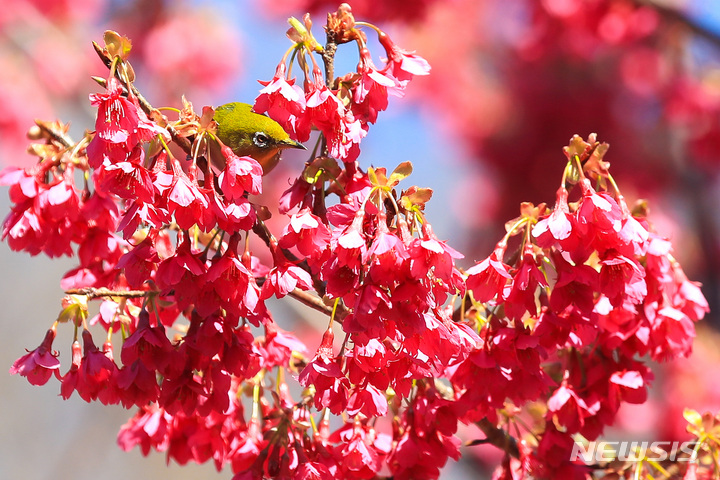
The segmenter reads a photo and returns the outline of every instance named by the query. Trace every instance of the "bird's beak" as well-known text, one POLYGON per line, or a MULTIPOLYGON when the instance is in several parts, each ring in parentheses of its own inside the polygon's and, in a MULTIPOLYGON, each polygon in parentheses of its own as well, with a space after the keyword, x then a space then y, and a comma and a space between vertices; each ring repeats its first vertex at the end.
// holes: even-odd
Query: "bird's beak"
POLYGON ((291 148, 307 150, 307 148, 302 144, 288 138, 277 143, 277 146, 282 149, 291 148))

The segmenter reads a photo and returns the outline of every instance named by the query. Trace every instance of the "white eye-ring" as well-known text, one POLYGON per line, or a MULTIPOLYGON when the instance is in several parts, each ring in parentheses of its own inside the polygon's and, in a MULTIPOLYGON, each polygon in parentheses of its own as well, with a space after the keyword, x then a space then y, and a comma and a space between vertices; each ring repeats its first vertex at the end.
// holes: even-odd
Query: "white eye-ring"
POLYGON ((253 141, 256 146, 260 148, 265 148, 269 146, 270 144, 270 137, 266 134, 262 132, 256 132, 253 137, 253 141))

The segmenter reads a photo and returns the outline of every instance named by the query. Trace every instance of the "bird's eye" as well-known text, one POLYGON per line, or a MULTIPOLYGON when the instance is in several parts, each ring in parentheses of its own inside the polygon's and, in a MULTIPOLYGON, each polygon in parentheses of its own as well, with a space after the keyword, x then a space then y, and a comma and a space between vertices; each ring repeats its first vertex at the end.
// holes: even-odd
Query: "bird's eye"
POLYGON ((256 132, 253 137, 253 141, 256 146, 260 148, 265 148, 269 146, 270 142, 270 137, 266 134, 262 132, 256 132))

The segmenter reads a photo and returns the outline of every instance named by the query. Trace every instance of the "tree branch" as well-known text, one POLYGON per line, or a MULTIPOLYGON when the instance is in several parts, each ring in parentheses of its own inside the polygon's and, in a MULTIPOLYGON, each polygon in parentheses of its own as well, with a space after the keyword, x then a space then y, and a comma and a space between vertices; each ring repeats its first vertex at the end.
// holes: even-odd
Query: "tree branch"
POLYGON ((90 299, 100 297, 111 297, 134 298, 140 298, 160 293, 158 291, 146 290, 113 290, 103 287, 98 288, 86 287, 87 288, 70 289, 65 291, 65 294, 72 295, 85 295, 90 299))
MULTIPOLYGON (((296 288, 288 294, 288 295, 301 303, 322 313, 324 313, 331 317, 333 308, 325 304, 321 298, 309 292, 301 290, 296 288)), ((339 304, 335 314, 334 321, 340 324, 342 324, 345 317, 350 313, 347 308, 339 304)))
POLYGON ((41 121, 36 119, 35 123, 40 130, 41 134, 45 137, 50 139, 60 144, 64 147, 68 149, 72 147, 75 143, 65 132, 58 130, 52 122, 41 121))
POLYGON ((501 428, 498 427, 488 420, 487 418, 484 418, 475 423, 483 432, 486 436, 485 443, 491 444, 505 452, 509 455, 517 459, 520 459, 520 454, 516 439, 501 428))

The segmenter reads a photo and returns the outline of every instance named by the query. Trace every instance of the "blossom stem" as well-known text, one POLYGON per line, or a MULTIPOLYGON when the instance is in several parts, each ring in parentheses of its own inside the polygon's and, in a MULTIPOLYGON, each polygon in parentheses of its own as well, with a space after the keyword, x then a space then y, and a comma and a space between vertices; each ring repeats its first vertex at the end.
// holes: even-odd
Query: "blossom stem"
POLYGON ((356 21, 354 22, 355 26, 362 26, 370 28, 376 31, 379 35, 383 33, 381 29, 374 25, 370 23, 362 21, 356 21))
POLYGON ((339 297, 335 299, 330 317, 328 328, 331 328, 336 316, 337 308, 339 304, 340 299, 339 297))
MULTIPOLYGON (((157 135, 157 137, 160 141, 169 158, 173 160, 175 160, 175 158, 170 149, 168 145, 162 135, 157 135)), ((196 160, 194 156, 193 158, 193 162, 197 161, 196 160)))
POLYGON ((260 385, 258 381, 253 387, 253 401, 251 419, 257 421, 259 418, 259 409, 260 389, 260 385))
POLYGON ((309 307, 331 316, 335 322, 342 324, 344 319, 350 312, 344 307, 340 307, 338 302, 338 310, 333 313, 333 309, 325 304, 322 299, 313 294, 296 288, 288 293, 288 296, 297 300, 309 307))
POLYGON ((171 111, 179 114, 181 111, 180 109, 173 107, 157 107, 157 110, 164 111, 171 111))
POLYGON ((399 206, 398 206, 396 201, 390 191, 385 191, 385 195, 391 202, 394 208, 395 212, 398 216, 400 215, 400 211, 399 206))
POLYGON ((612 187, 616 195, 616 197, 621 197, 622 195, 621 194, 618 186, 612 175, 608 173, 607 175, 607 179, 612 187))
POLYGON ((525 224, 528 224, 529 220, 529 217, 522 217, 511 227, 510 227, 505 235, 502 240, 498 243, 498 247, 501 244, 506 245, 509 239, 514 233, 518 228, 525 224))

